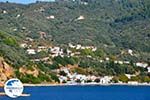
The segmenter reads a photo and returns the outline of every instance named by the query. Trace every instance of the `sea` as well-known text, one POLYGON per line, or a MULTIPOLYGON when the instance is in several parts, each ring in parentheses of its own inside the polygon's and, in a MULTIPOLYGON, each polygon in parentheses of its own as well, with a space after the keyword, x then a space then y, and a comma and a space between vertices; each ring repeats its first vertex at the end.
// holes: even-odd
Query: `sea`
MULTIPOLYGON (((6 96, 0 96, 0 100, 150 100, 150 86, 39 86, 35 87, 24 87, 24 93, 30 94, 30 96, 26 97, 19 97, 15 99, 10 98, 6 96)), ((3 88, 0 88, 0 92, 2 92, 4 91, 3 88)))

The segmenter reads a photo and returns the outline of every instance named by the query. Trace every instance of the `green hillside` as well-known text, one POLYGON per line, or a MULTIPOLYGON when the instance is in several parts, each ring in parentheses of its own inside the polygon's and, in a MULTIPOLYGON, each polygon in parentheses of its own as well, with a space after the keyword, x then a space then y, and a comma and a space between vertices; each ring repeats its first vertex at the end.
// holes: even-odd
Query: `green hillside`
POLYGON ((10 3, 8 2, 4 3, 0 2, 0 57, 3 57, 7 63, 11 65, 15 70, 17 76, 25 82, 29 83, 31 78, 34 78, 37 83, 44 81, 53 81, 59 82, 58 78, 56 73, 50 72, 54 69, 69 65, 76 66, 83 68, 84 69, 77 69, 80 71, 86 71, 83 73, 87 73, 99 75, 116 75, 117 77, 126 73, 131 74, 138 74, 142 81, 142 76, 147 76, 147 69, 134 67, 136 62, 147 62, 149 67, 150 63, 150 0, 81 0, 81 3, 77 0, 73 1, 69 0, 64 1, 62 0, 57 0, 57 2, 38 2, 26 5, 20 4, 10 3), (74 53, 82 53, 74 57, 66 57, 68 56, 61 57, 59 56, 52 58, 49 50, 49 46, 56 46, 63 47, 64 53, 69 48, 74 53), (67 46, 70 42, 74 45, 80 44, 83 46, 93 46, 99 48, 95 51, 91 51, 90 49, 80 50, 71 49, 67 46), (39 46, 45 46, 48 50, 43 52, 39 52, 34 55, 27 54, 27 49, 33 49, 37 50, 39 46), (128 64, 114 64, 115 60, 122 61, 128 61, 128 64), (26 48, 21 48, 20 45, 22 43, 26 43, 32 47, 26 48), (34 73, 35 77, 26 73, 29 69, 31 72, 35 70, 38 74, 34 73), (45 58, 48 57, 48 59, 45 63, 44 61, 35 62, 32 60, 43 59, 45 58), (129 49, 134 51, 135 55, 129 54, 127 52, 129 49), (26 41, 26 37, 34 40, 33 42, 29 41, 26 41), (19 68, 23 68, 24 72, 19 72, 19 68), (110 61, 105 60, 109 56, 110 61), (37 81, 36 77, 41 77, 37 81), (52 80, 48 80, 50 76, 52 80), (104 63, 100 62, 101 59, 104 63), (44 80, 41 79, 45 76, 44 80))
POLYGON ((98 1, 89 2, 88 5, 79 4, 75 2, 65 2, 43 3, 38 3, 26 5, 6 3, 0 3, 0 26, 3 31, 13 34, 22 38, 25 38, 25 36, 29 36, 36 39, 40 38, 39 31, 47 32, 47 40, 52 41, 55 43, 62 44, 71 42, 76 43, 87 44, 91 44, 99 46, 103 46, 104 44, 110 46, 120 48, 120 47, 134 49, 139 51, 148 52, 150 51, 150 28, 149 21, 150 23, 149 8, 149 0, 96 0, 98 1), (84 16, 85 20, 75 20, 80 16, 84 16), (55 16, 55 19, 49 19, 45 18, 52 15, 55 16), (5 9, 8 13, 4 14, 1 12, 5 9), (16 16, 19 15, 19 17, 16 16))

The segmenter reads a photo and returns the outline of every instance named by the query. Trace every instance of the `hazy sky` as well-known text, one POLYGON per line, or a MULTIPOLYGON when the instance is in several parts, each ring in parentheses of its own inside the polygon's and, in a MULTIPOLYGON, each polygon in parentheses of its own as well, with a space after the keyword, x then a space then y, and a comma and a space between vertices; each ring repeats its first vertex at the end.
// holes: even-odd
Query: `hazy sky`
MULTIPOLYGON (((0 1, 1 2, 6 2, 6 1, 18 3, 24 3, 25 4, 34 2, 38 0, 1 0, 0 1)), ((38 1, 56 1, 54 0, 39 0, 38 1)))

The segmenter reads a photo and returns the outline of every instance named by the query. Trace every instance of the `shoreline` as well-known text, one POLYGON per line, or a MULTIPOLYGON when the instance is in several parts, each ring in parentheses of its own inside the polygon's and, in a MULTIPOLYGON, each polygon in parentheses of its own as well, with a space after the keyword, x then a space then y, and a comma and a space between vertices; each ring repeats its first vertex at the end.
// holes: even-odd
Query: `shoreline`
MULTIPOLYGON (((48 83, 42 84, 33 84, 23 83, 23 86, 26 87, 38 87, 51 86, 51 87, 58 86, 150 86, 150 83, 139 83, 135 84, 125 83, 110 83, 106 84, 94 83, 86 83, 82 84, 78 83, 72 84, 52 84, 48 83)), ((5 87, 3 86, 5 85, 1 86, 0 87, 1 88, 5 87)))
POLYGON ((146 83, 130 84, 128 83, 111 83, 107 84, 93 83, 88 83, 80 84, 76 83, 78 84, 22 84, 26 87, 37 87, 50 86, 150 86, 150 84, 146 83))

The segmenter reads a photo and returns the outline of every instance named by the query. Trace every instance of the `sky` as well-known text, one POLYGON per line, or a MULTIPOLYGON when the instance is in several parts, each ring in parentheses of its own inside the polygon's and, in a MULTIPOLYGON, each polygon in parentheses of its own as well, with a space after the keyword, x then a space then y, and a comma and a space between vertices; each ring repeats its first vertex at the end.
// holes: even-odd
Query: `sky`
POLYGON ((0 2, 6 2, 7 1, 17 3, 23 3, 24 4, 33 3, 37 1, 56 1, 54 0, 0 0, 0 2))

